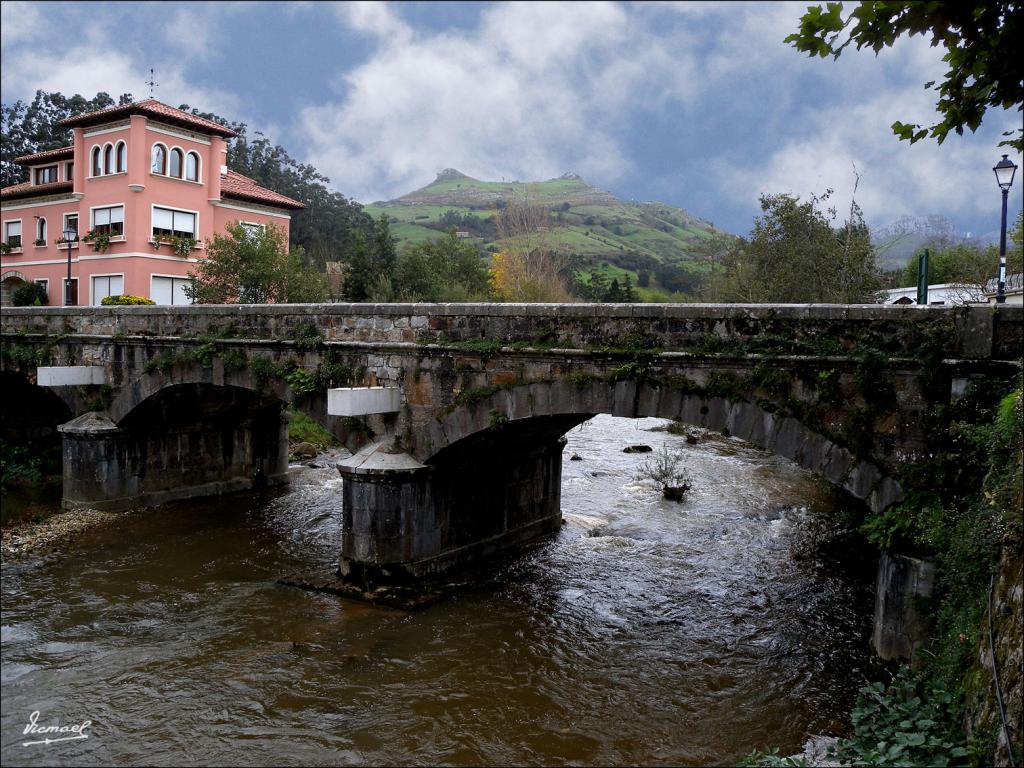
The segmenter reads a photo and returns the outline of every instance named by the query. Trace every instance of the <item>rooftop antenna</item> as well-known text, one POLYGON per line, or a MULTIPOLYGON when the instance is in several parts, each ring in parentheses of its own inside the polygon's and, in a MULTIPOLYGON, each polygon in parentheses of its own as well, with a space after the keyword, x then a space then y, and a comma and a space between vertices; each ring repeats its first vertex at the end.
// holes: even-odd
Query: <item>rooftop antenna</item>
POLYGON ((159 85, 159 84, 155 82, 155 75, 154 70, 152 67, 150 70, 150 76, 149 80, 144 82, 149 86, 150 92, 150 99, 155 98, 155 87, 159 85))

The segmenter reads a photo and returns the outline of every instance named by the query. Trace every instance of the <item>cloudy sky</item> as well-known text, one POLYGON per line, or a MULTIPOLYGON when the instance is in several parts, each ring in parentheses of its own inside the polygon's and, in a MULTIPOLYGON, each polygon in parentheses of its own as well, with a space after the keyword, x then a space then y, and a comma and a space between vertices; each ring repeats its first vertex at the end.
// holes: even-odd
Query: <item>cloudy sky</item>
MULTIPOLYGON (((894 120, 933 123, 935 97, 922 84, 943 74, 940 53, 919 36, 880 53, 848 51, 837 61, 807 58, 782 42, 808 3, 365 3, 287 2, 122 3, 2 2, 2 101, 30 100, 35 90, 147 97, 149 67, 156 71, 156 97, 174 106, 184 102, 250 124, 331 178, 334 189, 363 202, 394 197, 429 183, 438 171, 449 166, 480 179, 542 180, 571 171, 624 199, 668 201, 737 234, 749 232, 761 193, 792 192, 806 197, 832 187, 840 210, 848 206, 856 172, 860 174, 857 199, 872 226, 881 226, 904 214, 942 213, 965 232, 987 233, 998 229, 999 195, 991 169, 1000 156, 1000 133, 1019 124, 1020 113, 991 112, 977 134, 912 145, 897 141, 888 127, 894 120)), ((1017 178, 1012 203, 1019 208, 1024 179, 1017 178)))

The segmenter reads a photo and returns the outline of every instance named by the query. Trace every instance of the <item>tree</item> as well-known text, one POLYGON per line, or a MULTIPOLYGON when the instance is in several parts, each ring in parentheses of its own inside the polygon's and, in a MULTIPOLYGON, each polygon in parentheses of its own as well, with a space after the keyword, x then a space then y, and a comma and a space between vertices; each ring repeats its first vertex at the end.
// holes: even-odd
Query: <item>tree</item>
POLYGON ((757 218, 749 239, 739 239, 721 254, 721 268, 708 278, 707 292, 717 301, 788 303, 851 303, 872 302, 881 282, 876 269, 869 233, 856 202, 852 203, 848 220, 838 228, 831 226, 836 214, 834 208, 822 213, 818 206, 830 196, 830 192, 805 202, 791 195, 761 195, 761 205, 764 215, 757 218))
POLYGON ((624 279, 624 282, 622 290, 623 301, 627 303, 632 303, 638 301, 637 296, 633 288, 630 275, 627 274, 624 279))
MULTIPOLYGON (((961 243, 946 248, 929 251, 929 269, 928 282, 932 284, 953 283, 984 284, 987 279, 995 274, 998 266, 998 255, 992 262, 984 250, 973 245, 961 243)), ((902 273, 901 285, 911 286, 917 284, 919 254, 909 259, 902 273)))
POLYGON ((362 231, 355 231, 353 240, 353 244, 349 252, 344 274, 343 295, 349 302, 364 302, 368 299, 370 290, 375 278, 373 255, 362 231))
POLYGON ((289 250, 282 229, 272 224, 256 232, 236 222, 227 227, 227 235, 215 234, 206 244, 206 256, 189 275, 193 282, 184 291, 195 303, 235 303, 254 304, 277 303, 304 303, 324 301, 327 292, 325 282, 315 269, 306 265, 301 247, 289 250))
POLYGON ((395 239, 390 230, 390 225, 388 215, 382 213, 376 223, 374 234, 375 255, 374 265, 378 275, 393 282, 393 277, 397 263, 397 255, 395 239))
POLYGON ((487 298, 489 275, 486 265, 473 245, 457 237, 453 228, 446 237, 414 244, 406 249, 399 259, 397 270, 398 295, 405 301, 479 301, 487 298))
MULTIPOLYGON (((951 130, 962 136, 964 126, 975 132, 989 108, 1024 109, 1024 83, 1020 75, 1019 55, 1024 34, 1024 5, 1014 0, 977 0, 953 3, 903 1, 861 2, 843 19, 843 2, 833 2, 809 7, 801 19, 799 32, 786 37, 785 41, 809 55, 836 58, 853 42, 858 49, 869 46, 876 54, 905 34, 931 34, 931 45, 945 48, 943 59, 949 67, 940 83, 929 82, 923 87, 938 91, 937 111, 942 119, 928 127, 896 121, 891 128, 900 139, 913 143, 929 136, 941 144, 951 130)), ((1024 129, 1017 127, 1015 138, 1000 142, 1024 152, 1024 129)), ((1014 131, 1006 131, 1003 136, 1014 136, 1014 131)))
POLYGON ((499 301, 522 302, 567 302, 573 299, 567 287, 569 275, 569 261, 565 255, 555 250, 550 243, 551 218, 548 209, 534 202, 529 194, 515 196, 508 200, 504 208, 495 211, 494 216, 502 250, 495 254, 492 260, 491 281, 493 294, 499 301))
MULTIPOLYGON (((931 250, 929 254, 929 273, 928 280, 930 284, 959 283, 982 285, 997 275, 999 261, 998 248, 994 245, 983 248, 967 243, 958 243, 931 250)), ((1024 256, 1021 239, 1024 228, 1024 214, 1018 214, 1017 221, 1008 233, 1007 262, 1007 273, 1024 272, 1024 256)), ((901 285, 911 286, 917 284, 918 255, 909 259, 901 275, 901 285)))

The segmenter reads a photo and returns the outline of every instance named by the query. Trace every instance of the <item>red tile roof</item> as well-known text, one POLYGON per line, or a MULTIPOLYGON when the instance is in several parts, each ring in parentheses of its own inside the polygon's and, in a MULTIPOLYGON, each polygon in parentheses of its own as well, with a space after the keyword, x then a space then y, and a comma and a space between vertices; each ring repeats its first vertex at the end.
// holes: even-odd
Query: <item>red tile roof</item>
POLYGON ((74 150, 74 146, 68 146, 39 152, 15 158, 14 162, 22 165, 26 165, 47 160, 57 160, 65 158, 69 159, 73 158, 74 150))
POLYGON ((303 203, 281 194, 274 192, 259 185, 252 179, 229 169, 226 176, 221 177, 221 191, 223 196, 257 202, 272 206, 296 209, 302 209, 306 207, 303 203))
POLYGON ((175 108, 153 99, 149 99, 141 102, 110 107, 96 111, 63 119, 58 123, 64 127, 90 126, 100 124, 135 114, 141 114, 159 119, 165 122, 191 129, 197 132, 210 134, 231 138, 237 135, 234 131, 217 123, 175 108))
POLYGON ((73 189, 73 183, 68 181, 61 181, 38 185, 34 185, 27 181, 22 183, 6 187, 0 190, 0 198, 6 200, 31 197, 54 194, 65 192, 70 193, 73 189))

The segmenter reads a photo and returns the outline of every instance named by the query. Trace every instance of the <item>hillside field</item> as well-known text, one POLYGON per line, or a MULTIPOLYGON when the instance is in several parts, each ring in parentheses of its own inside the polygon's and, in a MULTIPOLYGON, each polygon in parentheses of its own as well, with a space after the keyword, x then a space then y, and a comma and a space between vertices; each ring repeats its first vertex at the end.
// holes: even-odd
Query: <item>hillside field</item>
POLYGON ((480 181, 450 169, 442 172, 432 184, 397 199, 365 206, 364 210, 375 219, 386 213, 399 246, 441 237, 452 226, 469 234, 469 240, 488 252, 498 252, 503 245, 497 238, 493 218, 498 208, 513 197, 546 207, 549 218, 545 245, 573 257, 585 282, 593 272, 623 281, 628 274, 634 288, 646 272, 648 287, 637 289, 641 297, 650 301, 678 291, 691 278, 704 273, 707 267, 693 249, 716 232, 713 226, 682 209, 656 202, 624 202, 572 175, 537 183, 480 181))

